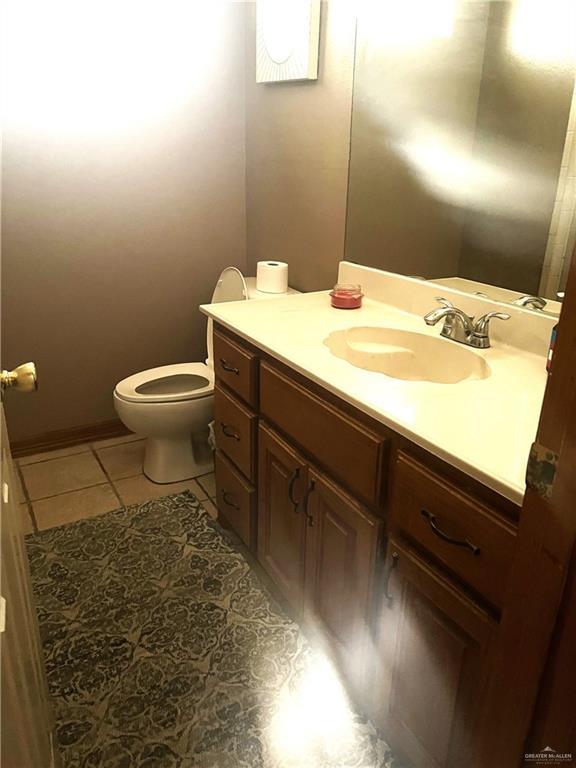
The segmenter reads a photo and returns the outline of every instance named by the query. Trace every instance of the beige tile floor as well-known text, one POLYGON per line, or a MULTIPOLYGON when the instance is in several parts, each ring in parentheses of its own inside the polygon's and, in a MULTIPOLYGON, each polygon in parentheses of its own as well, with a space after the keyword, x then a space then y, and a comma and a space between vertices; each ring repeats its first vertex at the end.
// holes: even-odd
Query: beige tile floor
POLYGON ((144 441, 133 434, 122 437, 24 457, 16 461, 23 526, 26 533, 50 528, 97 515, 122 507, 189 489, 201 500, 209 513, 216 516, 214 501, 215 485, 213 473, 176 483, 159 485, 147 480, 142 471, 144 441))

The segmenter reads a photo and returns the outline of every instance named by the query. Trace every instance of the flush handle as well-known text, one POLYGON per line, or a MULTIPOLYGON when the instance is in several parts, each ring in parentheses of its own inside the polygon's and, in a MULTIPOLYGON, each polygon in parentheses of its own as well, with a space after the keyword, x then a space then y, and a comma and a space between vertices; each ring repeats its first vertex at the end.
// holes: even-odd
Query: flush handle
POLYGON ((223 358, 220 358, 220 364, 223 369, 227 372, 234 373, 232 374, 239 375, 240 372, 239 369, 231 364, 223 358))
POLYGON ((21 392, 30 392, 38 389, 36 366, 32 361, 19 366, 11 371, 3 370, 0 374, 0 382, 2 391, 6 389, 14 389, 21 392))
POLYGON ((427 521, 430 527, 436 536, 447 542, 456 546, 467 548, 476 556, 480 554, 480 548, 469 541, 456 539, 450 536, 441 530, 436 523, 436 517, 426 509, 421 510, 421 514, 427 521))
POLYGON ((240 437, 234 430, 231 426, 223 422, 220 423, 221 430, 225 437, 240 441, 240 437))

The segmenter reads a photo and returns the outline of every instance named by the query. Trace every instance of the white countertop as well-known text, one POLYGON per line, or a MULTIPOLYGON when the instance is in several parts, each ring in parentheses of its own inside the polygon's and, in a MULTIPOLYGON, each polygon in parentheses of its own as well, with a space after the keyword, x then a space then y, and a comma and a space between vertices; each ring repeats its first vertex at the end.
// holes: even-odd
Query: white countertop
POLYGON ((355 310, 339 310, 331 307, 328 291, 259 301, 235 302, 202 306, 201 310, 216 321, 367 414, 521 506, 525 488, 525 470, 530 447, 535 437, 547 378, 544 355, 497 342, 489 349, 480 351, 491 367, 491 375, 485 379, 467 380, 454 384, 398 380, 382 374, 358 368, 332 355, 323 342, 332 331, 353 326, 377 326, 402 328, 436 336, 440 333, 441 323, 432 328, 426 326, 421 315, 365 297, 362 308, 355 310))

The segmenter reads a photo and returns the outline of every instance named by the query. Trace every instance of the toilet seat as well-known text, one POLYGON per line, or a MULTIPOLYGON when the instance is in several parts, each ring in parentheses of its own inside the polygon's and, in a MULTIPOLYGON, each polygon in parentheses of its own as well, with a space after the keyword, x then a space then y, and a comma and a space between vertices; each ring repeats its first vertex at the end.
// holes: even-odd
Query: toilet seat
POLYGON ((203 363, 195 362, 162 366, 146 370, 135 374, 124 379, 117 384, 115 391, 116 396, 125 401, 142 403, 147 402, 172 402, 199 399, 213 394, 214 388, 214 371, 203 363))

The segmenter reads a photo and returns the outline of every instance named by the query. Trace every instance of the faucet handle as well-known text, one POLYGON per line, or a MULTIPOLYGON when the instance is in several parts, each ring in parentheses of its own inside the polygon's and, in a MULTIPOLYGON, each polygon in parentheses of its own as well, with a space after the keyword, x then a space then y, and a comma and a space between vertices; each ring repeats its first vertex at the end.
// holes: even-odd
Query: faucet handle
POLYGON ((541 310, 545 308, 547 304, 546 300, 539 296, 527 295, 523 295, 511 303, 523 307, 530 307, 537 310, 541 310))
POLYGON ((509 314, 497 312, 490 312, 478 318, 475 324, 474 331, 475 336, 488 337, 489 324, 491 319, 496 318, 502 320, 507 320, 511 317, 509 314))
POLYGON ((445 323, 449 325, 454 322, 454 318, 459 318, 463 325, 471 332, 474 321, 474 316, 470 316, 465 312, 455 307, 452 302, 443 297, 436 297, 436 299, 444 308, 454 310, 453 317, 446 317, 445 323))

